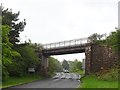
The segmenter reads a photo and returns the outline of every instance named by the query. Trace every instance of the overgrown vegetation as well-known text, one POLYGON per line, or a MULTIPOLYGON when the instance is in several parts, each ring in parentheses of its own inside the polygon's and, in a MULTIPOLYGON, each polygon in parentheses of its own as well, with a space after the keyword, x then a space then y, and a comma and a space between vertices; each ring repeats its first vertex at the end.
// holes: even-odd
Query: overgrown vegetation
MULTIPOLYGON (((86 76, 81 79, 83 83, 81 84, 80 88, 118 88, 118 70, 119 70, 118 66, 113 67, 112 69, 104 70, 99 71, 101 72, 94 73, 91 75, 86 76)), ((92 43, 102 45, 107 45, 112 47, 113 51, 117 52, 119 56, 120 52, 119 54, 120 50, 120 40, 119 42, 120 34, 120 29, 117 29, 117 30, 110 33, 110 35, 103 39, 101 37, 103 36, 96 33, 90 36, 89 39, 92 43)))
POLYGON ((85 76, 86 77, 81 78, 81 82, 82 82, 79 88, 118 88, 118 68, 113 68, 115 69, 106 70, 93 74, 85 76))
POLYGON ((109 36, 107 37, 106 42, 107 40, 107 45, 113 46, 112 47, 113 49, 120 51, 120 39, 119 40, 120 36, 120 29, 116 29, 116 31, 111 32, 109 36), (118 49, 119 49, 119 50, 118 50, 118 49))
POLYGON ((115 69, 105 70, 101 72, 96 73, 96 75, 99 80, 110 81, 117 81, 118 79, 118 68, 113 68, 115 69))
POLYGON ((106 36, 106 34, 102 34, 102 35, 95 33, 88 37, 89 41, 96 44, 101 44, 99 45, 103 44, 101 45, 107 45, 112 47, 114 49, 112 50, 119 51, 120 51, 120 38, 119 40, 120 36, 120 29, 115 29, 117 30, 113 31, 108 35, 110 36, 106 36))
POLYGON ((118 81, 114 80, 116 81, 107 81, 100 79, 99 79, 94 75, 91 75, 87 76, 83 78, 82 77, 82 82, 79 88, 118 88, 118 81))

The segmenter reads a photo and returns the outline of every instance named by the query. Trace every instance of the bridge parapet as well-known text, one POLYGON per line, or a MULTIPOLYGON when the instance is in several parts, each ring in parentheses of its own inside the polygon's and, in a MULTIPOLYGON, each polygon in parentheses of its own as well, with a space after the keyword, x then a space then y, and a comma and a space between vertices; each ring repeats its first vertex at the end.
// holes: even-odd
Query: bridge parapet
POLYGON ((87 38, 81 38, 79 39, 69 40, 58 42, 46 44, 43 44, 44 51, 45 50, 53 49, 60 48, 68 47, 77 46, 83 45, 89 43, 90 43, 89 39, 87 38))

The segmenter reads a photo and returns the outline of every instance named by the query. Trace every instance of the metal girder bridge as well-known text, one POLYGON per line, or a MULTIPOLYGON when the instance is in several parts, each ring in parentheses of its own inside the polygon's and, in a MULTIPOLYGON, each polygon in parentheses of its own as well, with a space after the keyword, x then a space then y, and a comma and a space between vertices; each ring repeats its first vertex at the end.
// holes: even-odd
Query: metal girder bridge
POLYGON ((85 47, 89 45, 90 43, 89 39, 87 38, 81 38, 79 39, 69 40, 57 42, 45 44, 42 45, 43 49, 43 54, 46 55, 56 55, 67 54, 76 53, 80 53, 85 52, 85 47))

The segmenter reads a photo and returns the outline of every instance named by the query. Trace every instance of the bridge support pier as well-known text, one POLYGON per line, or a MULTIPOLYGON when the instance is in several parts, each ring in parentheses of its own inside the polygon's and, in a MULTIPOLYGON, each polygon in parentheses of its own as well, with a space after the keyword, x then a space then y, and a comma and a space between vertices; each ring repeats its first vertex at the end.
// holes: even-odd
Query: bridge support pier
POLYGON ((41 74, 45 76, 47 75, 48 69, 48 56, 46 56, 42 55, 41 66, 41 74))
POLYGON ((91 52, 92 52, 91 48, 92 50, 91 46, 89 46, 85 48, 85 58, 86 56, 85 63, 85 74, 87 75, 91 73, 91 66, 92 56, 91 52))

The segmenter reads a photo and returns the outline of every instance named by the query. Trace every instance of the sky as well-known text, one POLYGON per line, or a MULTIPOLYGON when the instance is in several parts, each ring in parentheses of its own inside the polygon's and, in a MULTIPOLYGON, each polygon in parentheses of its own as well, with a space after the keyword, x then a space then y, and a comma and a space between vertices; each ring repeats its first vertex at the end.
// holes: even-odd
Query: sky
MULTIPOLYGON (((26 19, 27 24, 24 31, 22 32, 21 32, 20 36, 21 42, 27 41, 29 38, 32 42, 33 43, 42 43, 42 44, 55 42, 74 39, 80 38, 87 37, 94 33, 103 34, 105 33, 108 34, 112 31, 113 31, 116 29, 114 28, 118 26, 118 1, 120 0, 1 0, 0 3, 3 3, 3 6, 6 8, 12 9, 13 12, 17 12, 20 11, 20 15, 19 17, 21 21, 25 19, 26 19)), ((67 55, 53 56, 56 58, 60 60, 61 61, 64 59, 68 60, 72 60, 77 59, 82 60, 82 58, 86 58, 85 57, 84 53, 80 54, 71 54, 67 55)))

